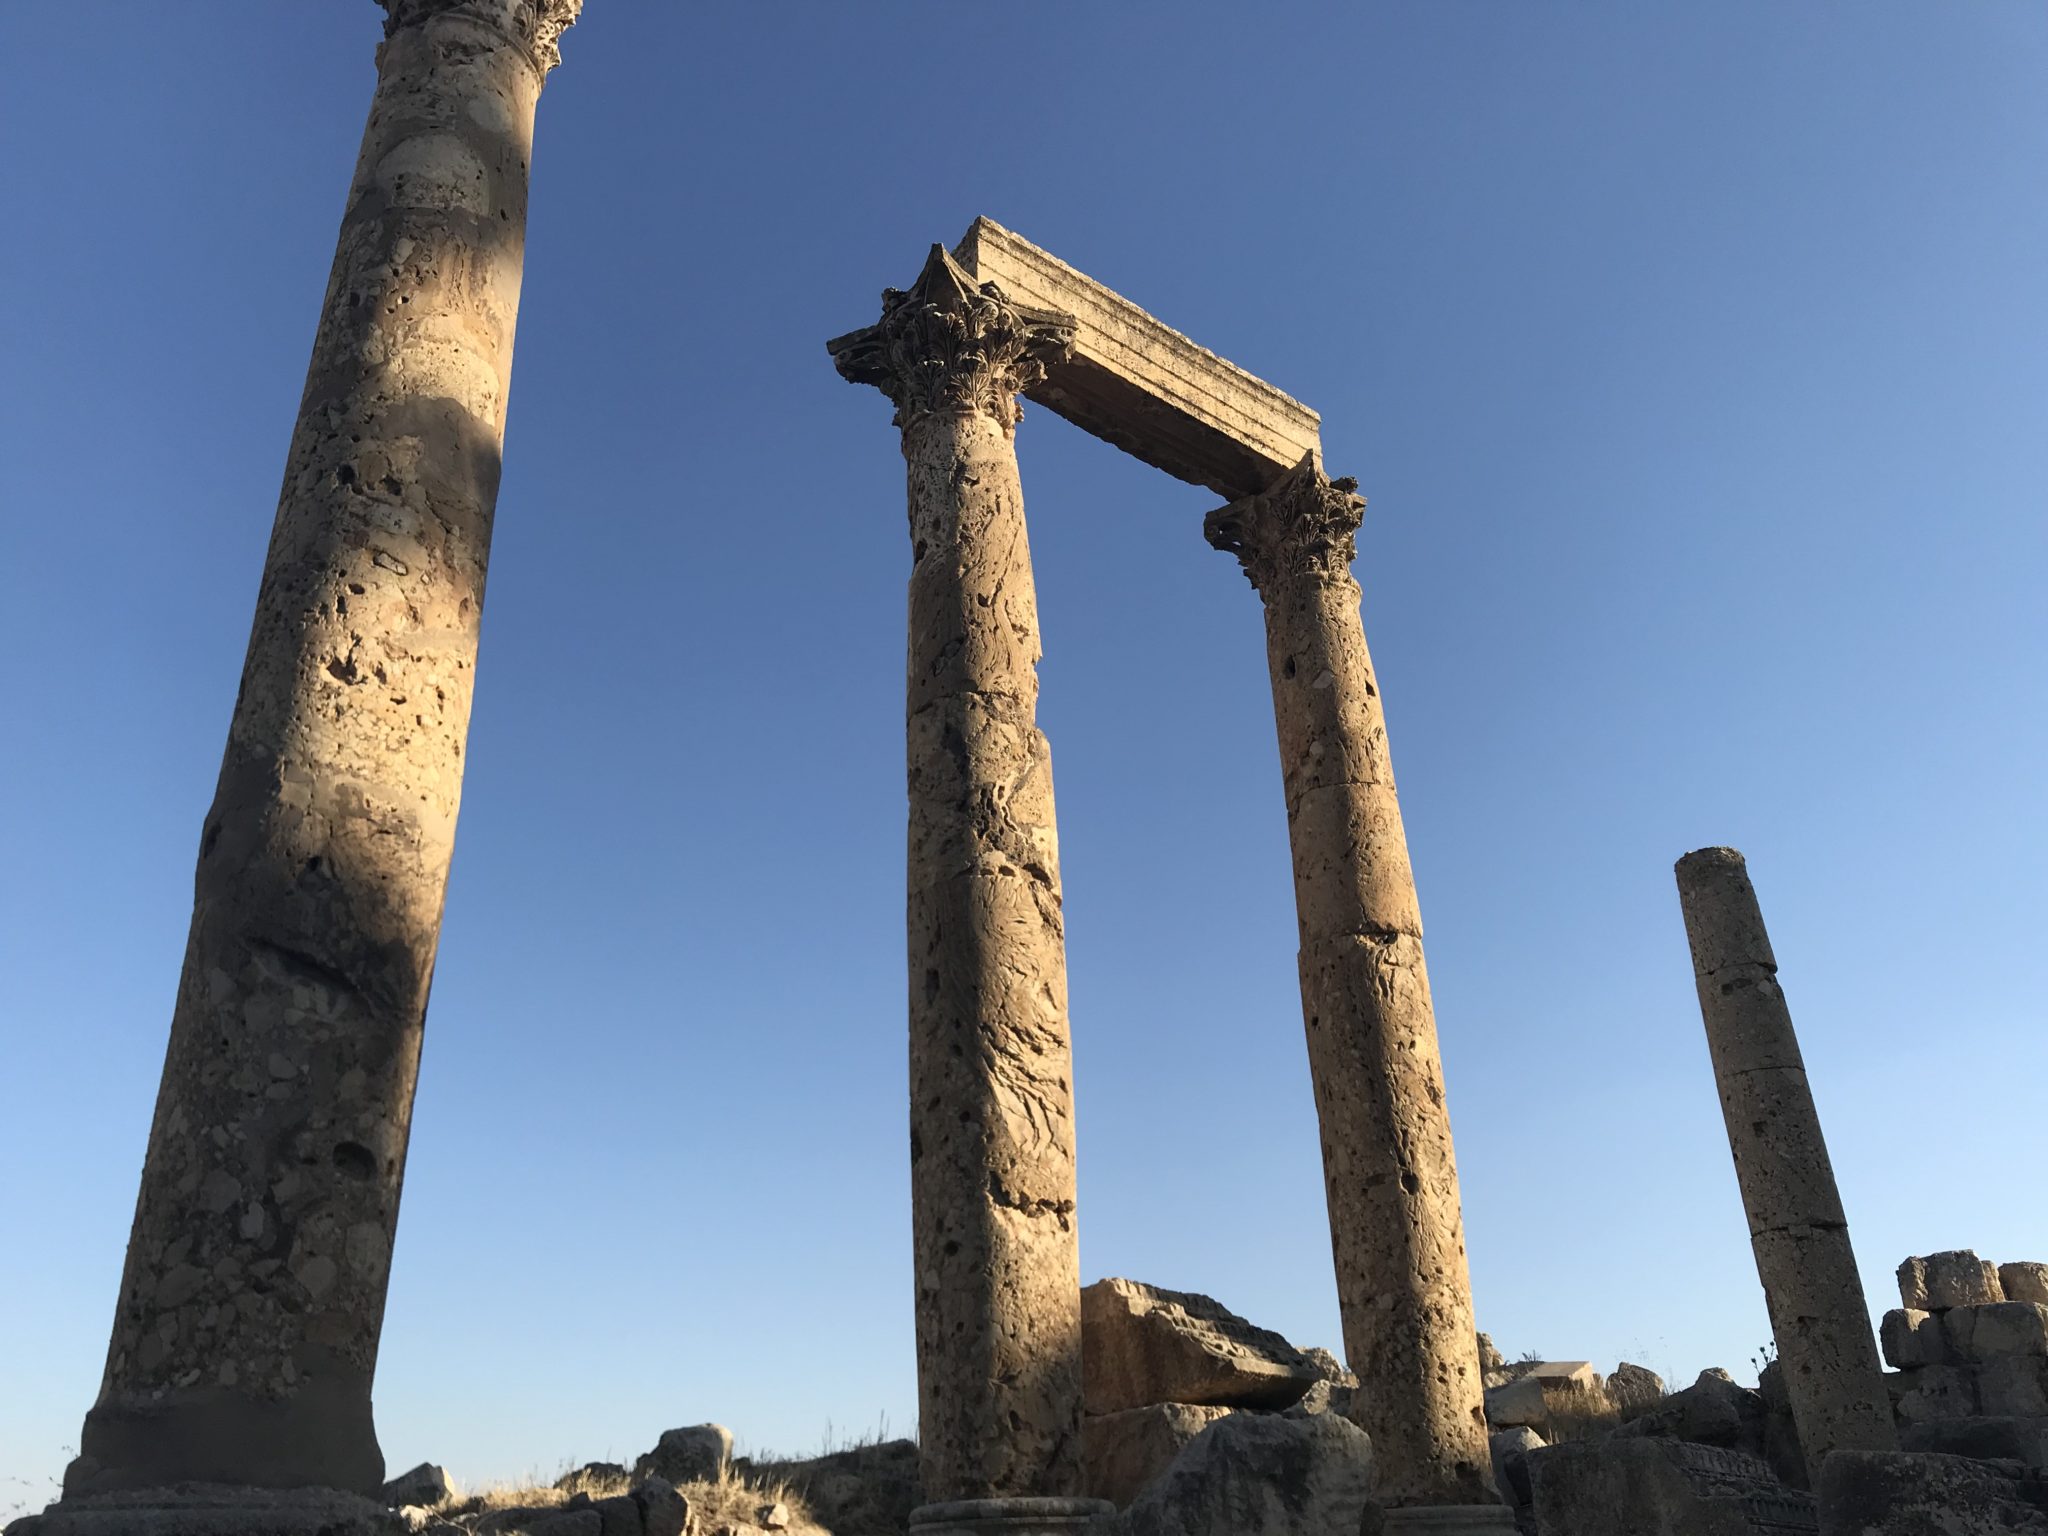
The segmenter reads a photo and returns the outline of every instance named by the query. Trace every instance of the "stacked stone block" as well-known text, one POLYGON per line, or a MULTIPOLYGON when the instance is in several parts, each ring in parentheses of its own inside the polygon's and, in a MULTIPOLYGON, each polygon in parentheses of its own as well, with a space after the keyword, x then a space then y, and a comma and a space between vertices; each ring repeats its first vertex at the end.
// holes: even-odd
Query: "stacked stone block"
POLYGON ((1898 1373, 1889 1379, 1900 1424, 1910 1428, 1978 1418, 2048 1418, 2048 1265, 2018 1262, 1998 1267, 1966 1249, 1907 1259, 1898 1270, 1902 1306, 1885 1314, 1879 1335, 1886 1361, 1898 1373))

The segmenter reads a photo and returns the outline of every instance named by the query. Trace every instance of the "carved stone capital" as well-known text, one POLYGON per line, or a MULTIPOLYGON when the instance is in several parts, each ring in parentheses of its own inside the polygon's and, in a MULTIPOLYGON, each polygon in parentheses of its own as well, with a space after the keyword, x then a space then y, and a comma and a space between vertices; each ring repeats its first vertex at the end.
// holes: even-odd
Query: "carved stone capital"
POLYGON ((543 77, 561 62, 559 43, 562 33, 577 21, 584 0, 377 0, 386 11, 385 34, 387 39, 405 28, 439 16, 458 15, 495 28, 522 45, 543 77))
POLYGON ((880 322, 827 343, 838 372, 850 382, 876 385, 897 405, 896 424, 903 427, 930 413, 980 411, 991 415, 1009 434, 1022 414, 1015 396, 1043 381, 1049 369, 1071 354, 1076 323, 1069 315, 1013 303, 994 283, 980 283, 941 246, 934 245, 924 269, 910 290, 885 289, 880 322))
POLYGON ((1204 521, 1204 534, 1213 547, 1236 555, 1255 588, 1269 597, 1280 583, 1295 578, 1329 580, 1346 573, 1355 555, 1354 536, 1361 522, 1366 500, 1357 495, 1355 479, 1327 479, 1312 452, 1265 490, 1212 511, 1204 521))

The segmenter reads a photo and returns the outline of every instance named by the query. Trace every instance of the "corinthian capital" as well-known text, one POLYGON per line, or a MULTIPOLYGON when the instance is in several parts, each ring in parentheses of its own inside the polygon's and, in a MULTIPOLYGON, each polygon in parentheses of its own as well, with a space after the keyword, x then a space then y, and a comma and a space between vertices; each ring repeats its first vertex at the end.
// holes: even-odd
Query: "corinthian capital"
POLYGON ((495 28, 522 45, 543 77, 561 62, 559 43, 562 33, 577 21, 584 0, 377 0, 386 11, 385 36, 389 38, 401 30, 439 16, 461 16, 495 28))
POLYGON ((1331 480, 1325 477, 1312 452, 1265 490, 1208 513, 1203 533, 1214 547, 1236 555, 1253 586, 1269 597, 1280 583, 1293 578, 1330 579, 1345 573, 1356 553, 1354 540, 1366 501, 1356 494, 1356 481, 1349 478, 1331 480))
POLYGON ((1022 413, 1015 396, 1043 381, 1049 368, 1066 359, 1072 348, 1076 323, 1071 316, 1014 303, 993 283, 978 283, 943 247, 935 245, 921 274, 909 290, 885 289, 880 322, 827 343, 837 369, 849 382, 874 384, 895 402, 899 427, 931 412, 985 411, 1010 433, 1022 413))

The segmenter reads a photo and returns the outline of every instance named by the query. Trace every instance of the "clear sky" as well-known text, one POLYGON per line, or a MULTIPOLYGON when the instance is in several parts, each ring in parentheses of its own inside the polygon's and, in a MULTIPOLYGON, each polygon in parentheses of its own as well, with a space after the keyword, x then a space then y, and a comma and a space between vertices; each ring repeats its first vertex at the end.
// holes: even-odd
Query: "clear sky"
MULTIPOLYGON (((1714 1095, 1669 866, 1682 851, 1724 841, 1747 851, 1783 967, 1874 1308, 1904 1254, 1967 1244, 1996 1259, 2048 1259, 2043 1167, 2048 572, 2048 9, 2021 1, 1805 3, 768 5, 592 0, 541 103, 518 361, 467 778, 376 1398, 391 1467, 432 1457, 472 1481, 644 1450, 664 1426, 717 1418, 757 1449, 914 1422, 905 1105, 901 684, 907 535, 888 403, 836 379, 822 347, 986 212, 1323 412, 1326 461, 1371 498, 1358 564, 1423 902, 1481 1322, 1508 1353, 1745 1373, 1768 1331, 1714 1095)), ((187 921, 197 836, 220 756, 290 428, 372 78, 379 14, 368 1, 9 6, 0 127, 1 686, 0 1453, 0 1505, 41 1492, 96 1390, 187 921)), ((1305 1345, 1339 1343, 1295 972, 1287 847, 1256 596, 1199 530, 1212 501, 1034 409, 1018 435, 1038 575, 1069 921, 1085 1270, 1203 1291, 1305 1345)))

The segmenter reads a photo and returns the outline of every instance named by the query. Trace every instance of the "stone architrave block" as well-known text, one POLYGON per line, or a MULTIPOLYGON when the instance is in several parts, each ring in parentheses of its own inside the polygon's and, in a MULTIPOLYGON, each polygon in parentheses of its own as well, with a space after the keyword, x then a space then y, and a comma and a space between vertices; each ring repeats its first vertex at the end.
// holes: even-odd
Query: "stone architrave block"
POLYGON ((1913 1424, 1977 1416, 1976 1372, 1971 1368, 1956 1366, 1931 1366, 1911 1373, 1912 1386, 1899 1400, 1897 1413, 1900 1424, 1913 1424))
POLYGON ((954 250, 955 258, 981 282, 995 281, 1010 301, 1073 316, 1078 326, 1071 354, 1048 369, 1044 381, 1024 390, 1025 397, 1167 473, 1232 499, 1261 493, 1306 457, 1320 453, 1320 418, 1311 409, 1166 326, 1126 299, 990 219, 978 218, 954 250))
POLYGON ((1109 1278, 1084 1288, 1081 1295, 1084 1396, 1087 1412, 1105 1415, 1160 1402, 1282 1410, 1299 1400, 1320 1377, 1316 1365, 1278 1334, 1253 1325, 1204 1295, 1170 1291, 1119 1278, 1109 1278))
POLYGON ((2007 1354, 1990 1357, 1975 1369, 1975 1385, 1979 1413, 1990 1416, 2048 1416, 2048 1360, 2035 1355, 2007 1354))
POLYGON ((1368 1436, 1350 1421, 1328 1414, 1300 1418, 1235 1412, 1216 1421, 1184 1449, 1165 1473, 1132 1504, 1125 1519, 1128 1536, 1358 1536, 1374 1491, 1373 1450, 1368 1436))
POLYGON ((1819 1477, 1819 1536, 2048 1536, 2048 1484, 2008 1462, 1985 1462, 1942 1454, 1843 1450, 1829 1455, 1819 1477))
POLYGON ((1224 1407, 1178 1403, 1161 1403, 1104 1415, 1087 1415, 1083 1422, 1083 1494, 1126 1507, 1169 1467, 1183 1448, 1216 1420, 1237 1410, 1224 1407))
POLYGON ((1742 1452, 1662 1439, 1627 1438, 1573 1443, 1533 1451, 1528 1454, 1536 1527, 1541 1536, 1787 1536, 1816 1530, 1812 1497, 1779 1483, 1763 1460, 1742 1452))
POLYGON ((1934 1314, 1914 1309, 1893 1309, 1884 1314, 1878 1334, 1885 1361, 1895 1369, 1909 1369, 1946 1363, 1949 1357, 1944 1337, 1942 1319, 1934 1314))
POLYGON ((2032 1262, 2015 1262, 2000 1265, 1998 1272, 2002 1289, 2008 1301, 2048 1304, 2048 1264, 2032 1262))
POLYGON ((1970 1250, 1951 1250, 1928 1255, 1924 1261, 1928 1311, 1955 1307, 1984 1305, 2005 1300, 1997 1268, 1970 1250))
POLYGON ((1983 1362, 2005 1356, 2048 1356, 2048 1304, 2007 1301, 1976 1307, 1972 1341, 1975 1357, 1983 1362))

